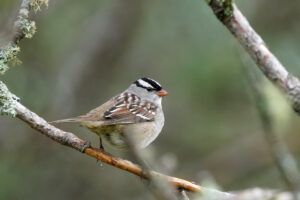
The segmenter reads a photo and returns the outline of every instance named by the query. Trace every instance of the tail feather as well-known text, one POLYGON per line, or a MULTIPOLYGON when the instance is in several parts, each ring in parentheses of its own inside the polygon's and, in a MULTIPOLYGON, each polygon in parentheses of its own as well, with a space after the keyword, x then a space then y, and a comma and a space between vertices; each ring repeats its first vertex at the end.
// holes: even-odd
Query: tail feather
POLYGON ((50 124, 63 123, 73 123, 80 122, 83 120, 79 118, 67 118, 69 119, 65 119, 57 120, 49 122, 50 124))

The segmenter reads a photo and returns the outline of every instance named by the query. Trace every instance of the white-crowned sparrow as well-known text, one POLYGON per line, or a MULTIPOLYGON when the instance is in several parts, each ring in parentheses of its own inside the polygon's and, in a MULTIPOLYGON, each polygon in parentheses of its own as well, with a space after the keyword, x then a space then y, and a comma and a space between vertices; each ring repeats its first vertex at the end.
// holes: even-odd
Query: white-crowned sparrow
POLYGON ((125 137, 130 137, 133 141, 137 148, 143 148, 147 146, 158 136, 162 129, 164 124, 164 116, 161 103, 162 97, 168 94, 161 86, 159 83, 152 79, 148 78, 140 78, 131 84, 125 91, 109 100, 100 106, 83 115, 73 118, 54 121, 51 123, 77 122, 91 130, 93 132, 99 135, 100 139, 100 147, 104 147, 102 145, 101 138, 103 138, 114 147, 121 148, 126 148, 128 145, 125 137))

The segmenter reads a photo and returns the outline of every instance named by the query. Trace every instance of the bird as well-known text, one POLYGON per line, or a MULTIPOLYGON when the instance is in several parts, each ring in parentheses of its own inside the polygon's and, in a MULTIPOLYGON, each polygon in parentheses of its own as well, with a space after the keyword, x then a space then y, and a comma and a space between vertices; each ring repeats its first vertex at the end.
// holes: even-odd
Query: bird
POLYGON ((128 136, 137 149, 141 149, 146 147, 155 140, 160 133, 164 125, 165 118, 162 108, 162 97, 163 97, 169 94, 158 82, 150 78, 144 77, 135 81, 124 91, 110 99, 100 106, 90 111, 86 114, 71 118, 54 121, 50 122, 54 124, 59 123, 75 122, 87 128, 98 135, 100 140, 100 149, 104 149, 102 142, 102 138, 113 147, 120 149, 129 149, 128 136))

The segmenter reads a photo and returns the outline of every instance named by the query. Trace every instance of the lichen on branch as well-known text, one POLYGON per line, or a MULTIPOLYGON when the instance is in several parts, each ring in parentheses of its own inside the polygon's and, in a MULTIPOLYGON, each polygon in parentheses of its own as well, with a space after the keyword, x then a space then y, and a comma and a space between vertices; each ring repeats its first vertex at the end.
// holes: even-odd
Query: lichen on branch
POLYGON ((35 22, 30 20, 26 18, 22 18, 22 19, 16 21, 15 26, 17 26, 20 30, 22 35, 26 38, 32 38, 36 32, 36 26, 35 22))
POLYGON ((0 75, 2 75, 7 71, 9 67, 8 66, 8 62, 14 61, 12 62, 18 63, 17 55, 20 51, 20 48, 16 45, 11 43, 9 44, 3 48, 0 48, 0 75))
POLYGON ((9 62, 13 62, 18 64, 21 62, 17 59, 17 55, 20 51, 20 47, 19 49, 18 44, 22 38, 32 38, 36 32, 36 26, 35 22, 29 19, 29 15, 32 10, 36 12, 40 10, 42 5, 44 5, 48 6, 48 0, 23 0, 20 7, 18 14, 14 23, 14 27, 15 31, 12 41, 11 41, 6 45, 5 46, 0 48, 0 75, 3 75, 9 68, 8 64, 9 62))
POLYGON ((49 0, 31 0, 30 5, 32 9, 36 12, 36 11, 40 11, 41 10, 41 6, 43 5, 48 6, 48 4, 49 0))
POLYGON ((10 92, 5 84, 1 81, 0 82, 0 115, 8 115, 14 117, 15 117, 17 113, 16 112, 15 108, 16 104, 15 104, 18 100, 19 102, 19 98, 10 92))
POLYGON ((232 0, 207 0, 208 3, 219 20, 223 22, 224 23, 230 19, 233 15, 233 7, 232 0))

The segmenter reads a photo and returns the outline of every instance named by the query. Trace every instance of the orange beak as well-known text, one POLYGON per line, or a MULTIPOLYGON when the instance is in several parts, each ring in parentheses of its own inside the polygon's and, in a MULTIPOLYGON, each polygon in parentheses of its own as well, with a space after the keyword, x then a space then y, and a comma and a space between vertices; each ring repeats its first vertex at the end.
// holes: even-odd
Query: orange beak
POLYGON ((162 97, 168 95, 168 92, 166 90, 162 89, 156 93, 158 96, 162 97))

